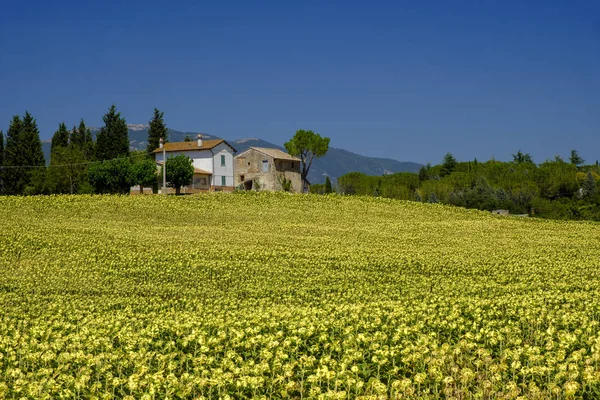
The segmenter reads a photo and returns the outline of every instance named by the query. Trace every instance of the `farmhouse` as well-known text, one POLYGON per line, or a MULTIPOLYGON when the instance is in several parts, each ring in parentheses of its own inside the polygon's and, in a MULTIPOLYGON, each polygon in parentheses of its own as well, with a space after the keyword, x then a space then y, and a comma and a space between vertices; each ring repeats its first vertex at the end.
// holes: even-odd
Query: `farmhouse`
MULTIPOLYGON (((220 139, 216 140, 203 140, 202 135, 198 135, 197 141, 177 142, 165 143, 164 146, 167 158, 183 154, 192 159, 194 168, 194 174, 192 184, 185 187, 187 193, 193 192, 210 191, 234 191, 233 155, 236 150, 228 143, 224 140, 220 139)), ((159 166, 163 164, 163 149, 158 148, 153 151, 156 162, 159 166)), ((161 181, 159 186, 163 186, 161 181)))
POLYGON ((301 160, 279 149, 273 148, 250 147, 249 149, 235 156, 235 187, 241 187, 246 190, 264 190, 275 191, 284 190, 285 184, 289 185, 289 190, 296 192, 301 192, 302 188, 301 175, 300 171, 301 165, 301 160))

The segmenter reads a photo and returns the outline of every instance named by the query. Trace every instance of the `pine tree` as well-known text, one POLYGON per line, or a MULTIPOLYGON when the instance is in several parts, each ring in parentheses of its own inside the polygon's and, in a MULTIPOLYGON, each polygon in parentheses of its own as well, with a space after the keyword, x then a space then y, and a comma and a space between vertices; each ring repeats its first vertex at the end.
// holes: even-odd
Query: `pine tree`
POLYGON ((78 128, 74 125, 71 131, 69 139, 69 143, 73 146, 77 148, 81 148, 83 146, 84 140, 83 136, 80 132, 78 128))
POLYGON ((149 153, 153 151, 159 147, 159 142, 161 138, 166 142, 167 140, 167 135, 168 131, 164 122, 163 115, 164 117, 164 112, 159 111, 157 108, 154 108, 154 115, 152 119, 149 123, 147 152, 149 153))
POLYGON ((569 158, 570 163, 576 166, 579 165, 584 164, 585 162, 585 160, 578 154, 577 150, 573 149, 571 150, 571 154, 569 158))
MULTIPOLYGON (((84 141, 84 146, 83 150, 90 159, 94 153, 94 142, 92 136, 91 130, 86 126, 84 121, 85 120, 81 119, 80 124, 77 130, 83 135, 84 141)), ((126 140, 129 140, 128 136, 126 140)))
POLYGON ((45 160, 39 135, 39 131, 36 121, 27 110, 23 118, 22 129, 20 136, 23 145, 24 157, 24 165, 30 166, 28 173, 23 172, 24 183, 23 194, 37 194, 42 193, 44 189, 45 171, 45 160))
POLYGON ((422 166, 419 170, 418 175, 420 183, 429 179, 429 172, 431 168, 431 164, 429 162, 426 166, 422 166))
POLYGON ((443 177, 453 172, 456 167, 457 163, 456 159, 454 157, 451 153, 447 153, 444 157, 441 171, 440 172, 440 176, 443 177))
POLYGON ((523 153, 520 149, 516 154, 512 154, 513 160, 513 162, 518 164, 527 163, 533 163, 533 159, 529 153, 523 153))
POLYGON ((51 155, 58 147, 66 148, 69 144, 69 132, 64 122, 59 124, 58 130, 54 134, 51 141, 51 155))
POLYGON ((22 130, 21 135, 25 151, 26 151, 25 156, 27 159, 28 165, 35 166, 45 166, 45 160, 43 153, 36 120, 27 111, 23 119, 22 130))
POLYGON ((101 128, 97 136, 95 153, 98 160, 106 160, 129 156, 129 145, 128 128, 125 120, 120 113, 116 111, 116 106, 113 104, 103 118, 105 126, 101 128))
POLYGON ((4 163, 6 167, 4 173, 4 190, 6 194, 34 194, 43 192, 45 173, 45 162, 36 121, 27 111, 22 120, 19 116, 14 116, 7 133, 7 140, 4 155, 4 163))

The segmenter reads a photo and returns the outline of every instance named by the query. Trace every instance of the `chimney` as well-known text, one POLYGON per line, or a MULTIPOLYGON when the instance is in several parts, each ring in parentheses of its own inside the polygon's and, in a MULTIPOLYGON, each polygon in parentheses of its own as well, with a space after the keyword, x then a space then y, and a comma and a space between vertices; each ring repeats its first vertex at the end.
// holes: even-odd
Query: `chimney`
POLYGON ((198 147, 201 148, 203 144, 202 136, 203 135, 199 134, 197 136, 198 147))

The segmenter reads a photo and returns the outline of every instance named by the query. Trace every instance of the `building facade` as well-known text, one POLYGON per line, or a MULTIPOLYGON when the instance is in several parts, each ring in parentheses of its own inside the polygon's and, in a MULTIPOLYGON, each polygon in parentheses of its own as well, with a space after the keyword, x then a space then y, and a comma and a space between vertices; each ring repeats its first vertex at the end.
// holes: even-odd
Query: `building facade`
MULTIPOLYGON (((182 192, 219 191, 233 191, 234 187, 234 157, 235 149, 228 143, 224 140, 220 139, 216 140, 203 140, 200 134, 197 141, 165 143, 164 147, 167 158, 183 154, 189 157, 192 161, 194 168, 194 174, 192 184, 182 188, 182 192)), ((153 153, 158 166, 163 165, 163 149, 157 148, 153 153)))
POLYGON ((235 156, 235 165, 234 186, 242 189, 249 190, 261 190, 276 191, 287 190, 298 193, 302 192, 301 172, 301 160, 281 150, 274 148, 251 147, 235 156))

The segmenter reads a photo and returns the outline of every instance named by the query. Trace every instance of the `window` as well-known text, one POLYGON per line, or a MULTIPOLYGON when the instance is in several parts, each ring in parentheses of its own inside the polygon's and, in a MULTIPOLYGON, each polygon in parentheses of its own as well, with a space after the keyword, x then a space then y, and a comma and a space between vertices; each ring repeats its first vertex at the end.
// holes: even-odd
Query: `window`
POLYGON ((221 166, 225 166, 226 165, 225 160, 225 155, 221 155, 221 166))
POLYGON ((291 162, 291 168, 293 169, 295 166, 294 162, 291 162))
POLYGON ((262 171, 264 172, 268 172, 269 169, 269 165, 268 160, 263 160, 262 163, 262 171))
POLYGON ((205 177, 196 177, 196 176, 193 178, 193 182, 192 187, 196 188, 207 185, 207 178, 205 177))
MULTIPOLYGON (((222 176, 221 179, 221 186, 226 186, 226 176, 222 176)), ((222 157, 224 157, 223 155, 222 157)))
POLYGON ((245 178, 245 176, 244 175, 240 175, 240 181, 243 182, 244 182, 245 178))

